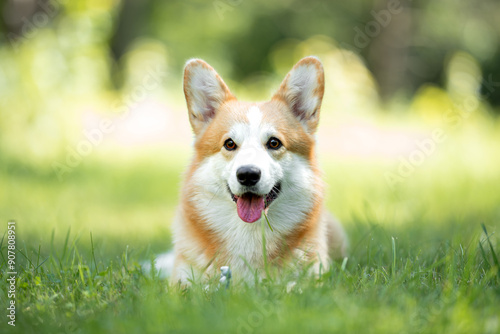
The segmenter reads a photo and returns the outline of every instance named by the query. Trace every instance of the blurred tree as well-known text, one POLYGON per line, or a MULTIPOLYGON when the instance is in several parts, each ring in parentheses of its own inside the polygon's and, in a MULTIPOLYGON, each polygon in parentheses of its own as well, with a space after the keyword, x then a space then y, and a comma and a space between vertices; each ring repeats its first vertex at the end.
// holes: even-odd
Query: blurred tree
MULTIPOLYGON (((433 83, 444 87, 443 70, 450 55, 460 50, 470 53, 479 63, 485 77, 500 82, 500 0, 478 0, 473 2, 449 0, 436 1, 426 0, 415 1, 405 0, 364 0, 351 2, 284 0, 273 1, 261 0, 250 1, 238 0, 119 0, 104 6, 118 6, 118 11, 111 13, 115 29, 109 45, 113 57, 119 60, 137 38, 146 37, 161 40, 170 52, 169 64, 179 73, 186 59, 193 57, 204 57, 224 72, 230 72, 234 79, 240 81, 261 71, 271 71, 270 54, 275 46, 286 40, 305 40, 316 35, 325 35, 337 42, 340 47, 353 50, 364 58, 368 67, 375 76, 381 94, 386 100, 398 92, 410 97, 423 83, 433 83)), ((96 1, 24 0, 2 0, 2 14, 3 44, 10 44, 10 38, 30 32, 28 28, 42 18, 37 13, 57 12, 58 17, 66 17, 68 7, 78 8, 80 16, 91 15, 96 8, 103 5, 96 1)), ((482 94, 493 104, 500 105, 500 90, 483 84, 482 94)), ((50 15, 51 20, 56 16, 50 15)))
POLYGON ((119 59, 126 51, 131 42, 138 37, 150 34, 151 28, 148 22, 150 19, 153 2, 151 1, 121 0, 120 7, 115 24, 116 28, 110 43, 112 53, 115 59, 119 59))

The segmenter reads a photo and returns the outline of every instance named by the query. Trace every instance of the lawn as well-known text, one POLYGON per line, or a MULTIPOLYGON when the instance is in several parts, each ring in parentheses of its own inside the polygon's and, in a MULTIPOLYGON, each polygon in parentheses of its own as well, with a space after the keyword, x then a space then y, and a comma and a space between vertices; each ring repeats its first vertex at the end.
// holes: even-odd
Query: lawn
MULTIPOLYGON (((356 332, 365 333, 500 333, 500 244, 497 236, 500 226, 500 174, 498 170, 498 136, 492 131, 472 135, 478 143, 467 146, 468 138, 459 133, 411 175, 391 188, 383 174, 398 167, 393 164, 326 158, 321 159, 328 187, 328 206, 342 220, 350 239, 351 247, 348 259, 335 264, 318 279, 305 273, 277 275, 271 271, 267 279, 254 285, 234 284, 228 289, 217 289, 217 284, 197 282, 185 289, 141 272, 140 263, 171 247, 169 224, 176 206, 182 171, 189 158, 189 152, 162 152, 163 158, 142 158, 132 161, 89 158, 61 182, 51 169, 7 158, 0 170, 0 210, 3 222, 0 231, 6 231, 8 218, 16 221, 17 270, 16 327, 7 326, 7 317, 3 314, 0 332, 35 333, 235 333, 356 332), (476 163, 469 161, 475 153, 488 158, 476 163), (292 280, 298 283, 287 292, 287 282, 292 280)), ((0 265, 2 310, 7 313, 7 231, 1 242, 2 254, 0 265)))

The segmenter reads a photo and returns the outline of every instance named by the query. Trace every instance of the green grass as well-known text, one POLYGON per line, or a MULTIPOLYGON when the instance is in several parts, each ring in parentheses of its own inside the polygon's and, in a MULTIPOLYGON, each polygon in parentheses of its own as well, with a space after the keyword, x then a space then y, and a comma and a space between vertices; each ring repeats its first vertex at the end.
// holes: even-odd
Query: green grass
MULTIPOLYGON (((171 247, 169 226, 176 204, 181 172, 188 160, 181 158, 175 163, 155 160, 121 165, 88 161, 60 183, 51 172, 10 161, 0 169, 0 206, 3 232, 9 218, 17 220, 17 327, 8 328, 3 314, 0 332, 37 333, 151 333, 175 332, 196 333, 352 332, 369 333, 498 333, 500 329, 500 244, 496 235, 499 229, 500 177, 494 173, 479 172, 444 155, 447 164, 430 161, 405 182, 394 189, 388 187, 382 176, 388 166, 373 164, 367 165, 325 160, 326 181, 329 185, 327 206, 343 221, 351 241, 351 251, 347 261, 336 263, 318 279, 303 272, 296 278, 290 272, 279 276, 271 270, 269 278, 255 285, 234 284, 227 290, 217 290, 213 281, 207 291, 204 283, 196 282, 191 288, 183 289, 158 278, 143 275, 138 264, 171 247), (296 286, 287 294, 287 281, 296 280, 296 286)), ((0 262, 1 304, 6 306, 6 240, 4 235, 0 262)))

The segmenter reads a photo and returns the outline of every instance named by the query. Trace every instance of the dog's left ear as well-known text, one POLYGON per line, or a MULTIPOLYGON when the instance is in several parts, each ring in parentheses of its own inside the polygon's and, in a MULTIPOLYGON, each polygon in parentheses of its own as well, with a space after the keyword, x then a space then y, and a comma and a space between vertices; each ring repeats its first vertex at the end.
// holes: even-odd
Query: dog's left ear
POLYGON ((227 101, 235 98, 230 91, 222 79, 213 68, 201 59, 193 59, 187 62, 184 71, 184 91, 188 109, 190 122, 194 132, 197 135, 201 133, 215 116, 223 103, 227 101))
POLYGON ((287 75, 283 81, 279 89, 273 97, 273 99, 278 99, 284 101, 289 107, 291 111, 295 116, 304 126, 309 133, 313 134, 318 126, 320 109, 324 92, 324 71, 320 60, 315 57, 310 56, 300 60, 287 75))

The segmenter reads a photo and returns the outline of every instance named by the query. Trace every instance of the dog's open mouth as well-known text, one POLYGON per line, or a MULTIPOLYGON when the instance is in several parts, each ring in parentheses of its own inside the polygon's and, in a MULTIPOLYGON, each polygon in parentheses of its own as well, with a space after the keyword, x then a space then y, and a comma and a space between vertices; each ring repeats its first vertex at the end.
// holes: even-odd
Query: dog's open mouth
POLYGON ((240 218, 244 221, 248 223, 252 223, 258 220, 261 216, 263 211, 267 212, 270 205, 278 196, 281 190, 281 183, 277 183, 266 196, 257 195, 257 194, 250 192, 245 193, 240 196, 237 196, 232 193, 229 187, 227 187, 232 199, 237 205, 237 211, 240 218))

